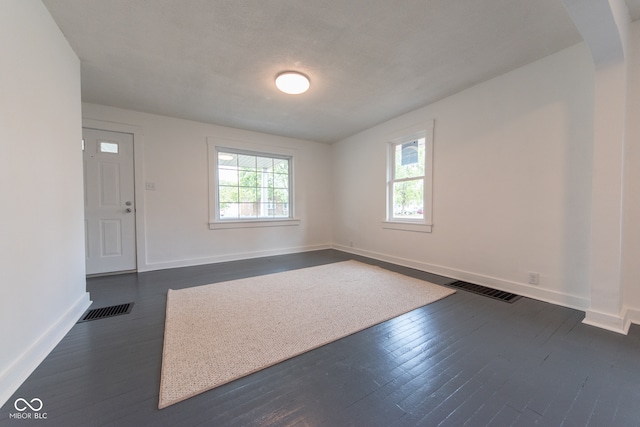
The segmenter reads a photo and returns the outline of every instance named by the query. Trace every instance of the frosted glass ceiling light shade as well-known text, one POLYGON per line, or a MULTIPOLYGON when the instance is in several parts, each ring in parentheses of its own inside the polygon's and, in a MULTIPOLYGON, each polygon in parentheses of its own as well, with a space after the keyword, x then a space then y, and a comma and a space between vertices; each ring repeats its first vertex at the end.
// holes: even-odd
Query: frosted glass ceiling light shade
POLYGON ((306 92, 310 86, 310 82, 307 76, 297 72, 288 71, 280 74, 276 77, 275 83, 279 90, 285 93, 290 94, 300 94, 306 92))

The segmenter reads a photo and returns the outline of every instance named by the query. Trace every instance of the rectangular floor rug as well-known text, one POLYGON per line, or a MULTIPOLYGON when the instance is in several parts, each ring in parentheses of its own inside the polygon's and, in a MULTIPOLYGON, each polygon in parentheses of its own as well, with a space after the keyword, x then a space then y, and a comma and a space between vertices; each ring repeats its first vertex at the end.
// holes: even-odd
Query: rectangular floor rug
POLYGON ((179 290, 168 290, 159 405, 161 409, 201 393, 420 307, 452 294, 454 290, 356 261, 347 261, 325 265, 179 290))

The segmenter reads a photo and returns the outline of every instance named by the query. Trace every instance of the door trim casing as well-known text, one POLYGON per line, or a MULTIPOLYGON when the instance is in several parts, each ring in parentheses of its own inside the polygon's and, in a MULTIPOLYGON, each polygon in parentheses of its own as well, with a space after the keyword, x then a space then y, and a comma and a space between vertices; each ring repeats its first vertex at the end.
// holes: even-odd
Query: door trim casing
POLYGON ((128 124, 98 120, 83 117, 82 122, 82 127, 92 129, 133 134, 134 164, 134 191, 136 203, 135 229, 136 259, 137 271, 145 271, 148 269, 147 265, 145 208, 144 167, 144 134, 143 129, 139 126, 128 124))

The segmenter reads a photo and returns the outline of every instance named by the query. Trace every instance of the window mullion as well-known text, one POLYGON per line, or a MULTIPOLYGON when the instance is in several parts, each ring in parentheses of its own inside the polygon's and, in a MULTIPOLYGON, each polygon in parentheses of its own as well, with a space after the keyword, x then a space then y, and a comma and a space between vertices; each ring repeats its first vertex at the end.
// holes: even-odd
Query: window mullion
POLYGON ((411 177, 407 178, 395 179, 390 182, 392 183, 399 183, 411 181, 420 180, 424 180, 424 176, 420 175, 422 176, 411 177))

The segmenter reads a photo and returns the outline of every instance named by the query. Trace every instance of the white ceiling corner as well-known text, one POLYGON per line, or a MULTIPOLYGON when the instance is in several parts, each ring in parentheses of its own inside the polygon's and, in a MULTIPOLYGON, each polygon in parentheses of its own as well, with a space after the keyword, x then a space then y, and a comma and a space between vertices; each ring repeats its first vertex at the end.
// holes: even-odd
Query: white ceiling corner
POLYGON ((632 20, 633 21, 640 19, 640 0, 625 0, 632 20))

